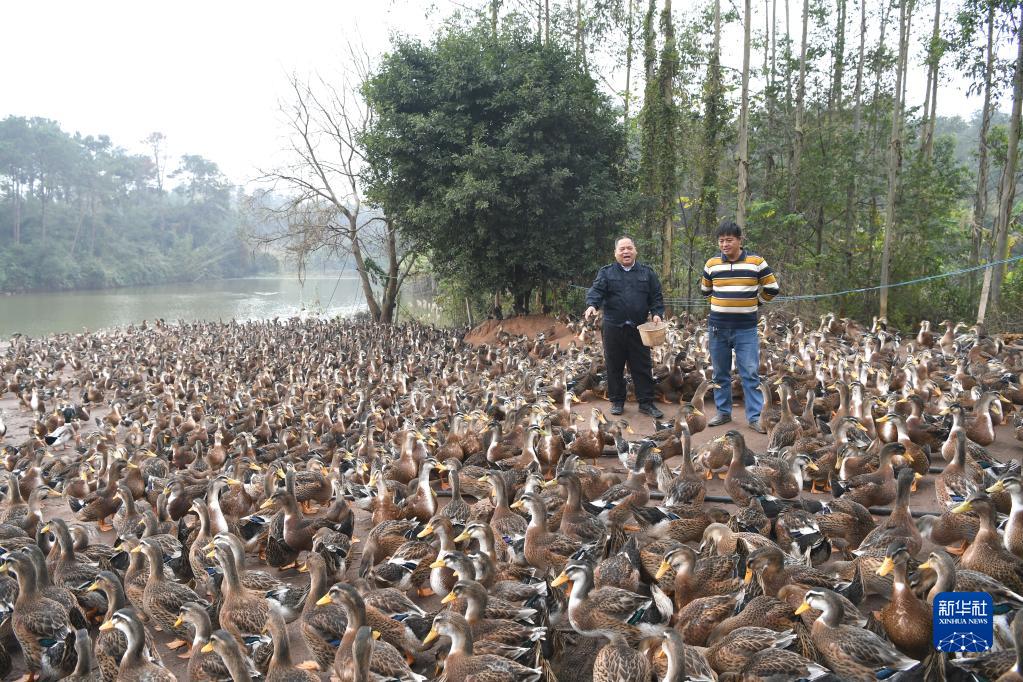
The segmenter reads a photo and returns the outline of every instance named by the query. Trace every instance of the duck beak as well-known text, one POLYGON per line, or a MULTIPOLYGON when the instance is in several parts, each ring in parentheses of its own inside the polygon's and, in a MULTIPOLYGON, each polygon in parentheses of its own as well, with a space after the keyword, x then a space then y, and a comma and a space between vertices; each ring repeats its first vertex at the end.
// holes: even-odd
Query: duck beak
POLYGON ((931 569, 933 568, 929 560, 928 560, 918 566, 918 570, 927 569, 931 569))
POLYGON ((546 488, 553 487, 551 486, 557 485, 557 481, 556 477, 551 479, 543 483, 543 487, 546 488))
POLYGON ((795 611, 795 615, 800 615, 808 611, 812 608, 808 603, 804 601, 795 611))
POLYGON ((375 640, 379 639, 381 635, 380 631, 374 630, 372 632, 372 638, 375 640))
POLYGON ((437 630, 432 628, 426 637, 423 641, 424 645, 432 642, 440 636, 437 630))
POLYGON ((428 566, 432 569, 435 568, 443 568, 446 566, 445 562, 441 559, 437 559, 428 566))
POLYGON ((986 492, 991 493, 998 493, 1004 491, 1005 489, 1003 482, 1000 479, 991 486, 986 489, 986 492))
POLYGON ((206 554, 206 558, 215 558, 215 550, 211 550, 206 554))
POLYGON ((259 508, 261 509, 265 509, 269 508, 273 506, 273 500, 271 499, 267 499, 261 504, 259 508))
POLYGON ((753 575, 753 571, 749 568, 747 568, 743 580, 744 584, 748 584, 752 581, 753 575))
POLYGON ((442 604, 447 604, 452 602, 457 599, 457 595, 452 591, 447 594, 441 601, 442 604))
POLYGON ((972 510, 972 504, 968 499, 950 510, 951 512, 956 513, 963 513, 968 512, 972 510))
POLYGON ((558 587, 564 584, 569 581, 569 579, 566 573, 563 572, 550 584, 554 587, 558 587))
POLYGON ((199 650, 203 653, 210 653, 214 651, 214 650, 212 642, 208 642, 199 650))
POLYGON ((464 531, 454 538, 454 541, 457 543, 463 542, 469 540, 471 536, 466 532, 464 531))
POLYGON ((86 591, 90 592, 99 590, 100 589, 98 581, 94 581, 86 590, 86 591))
POLYGON ((321 606, 334 603, 330 595, 326 594, 316 602, 316 606, 321 606))
POLYGON ((183 619, 179 615, 174 623, 174 627, 180 627, 183 623, 183 619))
POLYGON ((427 525, 424 529, 417 534, 417 538, 424 538, 429 536, 433 534, 434 530, 433 525, 427 525))
POLYGON ((891 557, 885 557, 885 558, 881 566, 876 570, 876 574, 883 577, 888 575, 893 570, 894 566, 894 562, 891 557))
POLYGON ((42 533, 49 533, 50 531, 50 524, 45 524, 41 530, 42 533))
POLYGON ((815 471, 819 471, 819 467, 812 461, 807 461, 807 466, 810 470, 815 471))
POLYGON ((101 631, 107 631, 113 629, 114 626, 112 620, 106 620, 97 628, 101 631))
POLYGON ((662 561, 657 571, 655 576, 655 580, 660 580, 668 572, 671 567, 667 561, 663 560, 662 561))
POLYGON ((511 508, 514 509, 519 509, 523 508, 524 505, 521 499, 517 500, 508 506, 511 508))
POLYGON ((133 548, 128 552, 133 554, 141 552, 142 548, 142 545, 137 545, 133 548))

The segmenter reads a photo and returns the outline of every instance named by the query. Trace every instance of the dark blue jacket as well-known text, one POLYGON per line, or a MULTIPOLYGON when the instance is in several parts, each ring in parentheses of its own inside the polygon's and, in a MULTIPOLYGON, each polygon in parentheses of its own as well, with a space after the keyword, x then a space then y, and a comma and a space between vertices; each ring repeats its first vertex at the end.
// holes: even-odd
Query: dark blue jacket
POLYGON ((664 317, 664 307, 661 283, 655 271, 645 264, 637 263, 627 272, 619 263, 615 262, 600 269, 591 287, 587 292, 586 304, 604 311, 604 324, 622 326, 626 324, 637 325, 645 323, 649 314, 664 317))

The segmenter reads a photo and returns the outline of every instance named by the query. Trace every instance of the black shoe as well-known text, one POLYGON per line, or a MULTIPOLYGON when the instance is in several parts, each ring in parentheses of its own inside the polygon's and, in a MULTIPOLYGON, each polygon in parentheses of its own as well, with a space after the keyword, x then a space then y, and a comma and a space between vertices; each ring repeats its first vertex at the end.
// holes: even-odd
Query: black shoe
POLYGON ((767 430, 758 420, 753 422, 749 422, 748 426, 752 430, 761 434, 767 434, 767 430))
POLYGON ((623 414, 624 408, 624 403, 612 403, 611 407, 609 411, 611 415, 619 415, 623 414))
POLYGON ((713 427, 722 425, 731 422, 732 420, 730 415, 721 413, 718 413, 714 418, 710 420, 707 424, 708 427, 713 427))
POLYGON ((639 412, 648 415, 655 419, 662 419, 664 416, 663 412, 656 407, 653 403, 644 403, 639 406, 639 412))

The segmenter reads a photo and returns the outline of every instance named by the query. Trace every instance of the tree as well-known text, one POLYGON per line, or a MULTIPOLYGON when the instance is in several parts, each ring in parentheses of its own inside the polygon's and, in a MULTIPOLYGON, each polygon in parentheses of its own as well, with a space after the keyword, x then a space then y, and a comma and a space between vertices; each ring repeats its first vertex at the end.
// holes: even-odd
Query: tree
POLYGON ((257 212, 277 218, 283 228, 253 237, 260 243, 281 243, 301 267, 312 254, 323 251, 333 254, 352 254, 368 308, 374 321, 390 324, 394 319, 402 286, 415 267, 418 251, 399 238, 397 226, 391 215, 379 212, 366 198, 368 165, 363 140, 373 120, 373 112, 362 93, 369 71, 369 61, 364 52, 350 45, 348 66, 355 80, 344 79, 338 88, 321 79, 314 85, 291 76, 292 101, 282 106, 291 132, 290 149, 292 160, 288 165, 264 172, 263 179, 287 199, 280 205, 253 205, 257 212))
POLYGON ((531 291, 546 284, 591 276, 599 253, 609 251, 609 233, 618 220, 624 135, 613 108, 565 45, 537 43, 529 34, 525 22, 505 21, 495 39, 487 26, 449 27, 428 44, 400 39, 363 89, 375 117, 364 138, 371 175, 369 195, 397 225, 404 239, 428 249, 437 272, 483 292, 511 291, 517 312, 528 312, 531 291))
POLYGON ((744 38, 740 117, 739 121, 738 166, 737 204, 736 221, 740 227, 745 227, 747 196, 749 189, 748 119, 749 95, 750 46, 751 12, 751 0, 745 0, 744 17, 744 38))
POLYGON ((887 318, 891 253, 891 246, 895 230, 895 220, 898 178, 902 162, 904 87, 908 50, 911 14, 913 10, 914 0, 900 0, 900 29, 899 56, 896 65, 896 83, 893 95, 893 103, 891 117, 891 133, 888 152, 888 178, 884 238, 881 268, 880 316, 887 318))

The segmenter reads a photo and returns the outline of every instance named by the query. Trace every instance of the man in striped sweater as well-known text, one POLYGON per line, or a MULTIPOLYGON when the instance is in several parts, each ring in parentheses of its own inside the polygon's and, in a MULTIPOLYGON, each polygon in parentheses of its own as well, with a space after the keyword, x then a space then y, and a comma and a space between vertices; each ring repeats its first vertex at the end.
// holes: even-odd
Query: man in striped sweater
POLYGON ((766 429, 759 421, 764 401, 759 390, 759 343, 757 325, 759 307, 780 293, 777 279, 763 257, 743 250, 741 229, 734 221, 726 220, 718 227, 717 236, 720 253, 706 262, 701 281, 701 293, 710 299, 711 310, 708 320, 709 346, 713 368, 713 378, 718 387, 714 394, 718 414, 707 423, 711 427, 731 422, 731 375, 733 350, 743 388, 746 418, 753 431, 766 434, 766 429))

